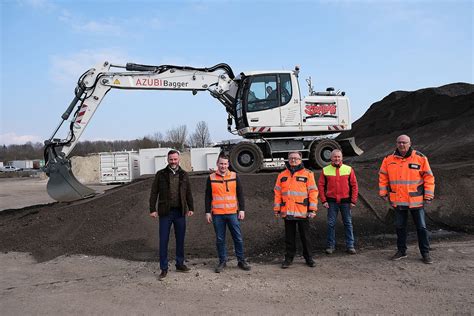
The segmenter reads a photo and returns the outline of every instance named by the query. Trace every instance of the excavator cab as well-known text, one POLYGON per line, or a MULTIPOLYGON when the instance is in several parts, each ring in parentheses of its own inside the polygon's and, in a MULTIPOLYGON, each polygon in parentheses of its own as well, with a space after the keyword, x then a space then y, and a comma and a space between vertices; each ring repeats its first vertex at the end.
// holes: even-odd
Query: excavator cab
POLYGON ((272 128, 275 129, 287 125, 297 126, 300 125, 300 115, 293 115, 292 120, 288 121, 287 116, 289 109, 300 111, 299 106, 299 91, 296 76, 291 72, 271 72, 259 73, 255 72, 242 74, 241 83, 236 105, 236 127, 240 135, 250 138, 255 132, 255 136, 265 136, 266 129, 270 133, 272 128))

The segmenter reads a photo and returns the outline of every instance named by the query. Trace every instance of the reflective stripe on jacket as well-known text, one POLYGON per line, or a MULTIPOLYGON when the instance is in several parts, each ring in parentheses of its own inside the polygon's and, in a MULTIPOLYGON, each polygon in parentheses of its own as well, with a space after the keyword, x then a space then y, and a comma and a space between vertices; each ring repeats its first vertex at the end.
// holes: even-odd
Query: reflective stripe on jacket
POLYGON ((339 203, 351 203, 356 204, 358 195, 358 185, 354 170, 350 166, 343 164, 341 166, 337 167, 331 164, 323 168, 323 169, 318 182, 318 186, 321 202, 324 203, 329 201, 339 203))
POLYGON ((379 171, 379 195, 383 197, 388 195, 390 202, 394 207, 401 206, 405 206, 411 208, 418 208, 423 207, 423 200, 430 200, 434 198, 435 180, 426 156, 410 148, 404 158, 397 151, 385 157, 379 171))
POLYGON ((237 186, 236 173, 229 171, 226 175, 222 176, 216 173, 210 174, 210 180, 211 184, 212 194, 211 210, 212 214, 220 215, 227 214, 235 214, 238 209, 236 186, 237 186))
POLYGON ((274 189, 274 212, 280 213, 283 218, 290 216, 297 218, 307 218, 309 212, 317 212, 317 204, 318 190, 314 178, 313 172, 303 168, 301 168, 292 174, 290 170, 287 169, 279 174, 274 189))

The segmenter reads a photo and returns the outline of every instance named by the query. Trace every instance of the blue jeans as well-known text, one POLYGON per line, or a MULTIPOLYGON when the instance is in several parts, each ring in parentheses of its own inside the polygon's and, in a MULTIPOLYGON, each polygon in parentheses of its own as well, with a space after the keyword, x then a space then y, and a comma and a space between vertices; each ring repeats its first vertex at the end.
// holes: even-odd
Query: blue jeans
POLYGON ((219 261, 221 263, 227 262, 227 255, 225 238, 226 236, 226 226, 228 226, 232 236, 234 244, 235 254, 239 262, 244 261, 243 244, 243 240, 241 232, 240 223, 237 214, 227 214, 223 215, 212 215, 213 225, 215 230, 216 236, 216 245, 218 253, 219 261))
MULTIPOLYGON (((429 243, 429 236, 428 231, 426 227, 425 217, 425 213, 423 208, 417 209, 409 209, 416 227, 419 247, 421 255, 429 253, 430 246, 429 243)), ((397 247, 399 252, 406 253, 407 248, 406 244, 407 236, 407 227, 408 209, 401 209, 397 207, 395 210, 395 221, 397 237, 397 247)))
POLYGON ((182 213, 182 210, 178 208, 172 208, 167 216, 159 216, 159 239, 160 237, 159 246, 160 269, 168 271, 168 249, 169 237, 172 223, 174 225, 174 229, 176 241, 176 266, 184 265, 184 244, 186 225, 185 217, 182 213))
POLYGON ((347 249, 354 248, 354 239, 350 203, 344 203, 328 202, 329 208, 327 214, 327 248, 331 248, 334 249, 336 245, 335 232, 335 228, 337 217, 338 211, 340 210, 344 226, 345 234, 345 243, 347 249))

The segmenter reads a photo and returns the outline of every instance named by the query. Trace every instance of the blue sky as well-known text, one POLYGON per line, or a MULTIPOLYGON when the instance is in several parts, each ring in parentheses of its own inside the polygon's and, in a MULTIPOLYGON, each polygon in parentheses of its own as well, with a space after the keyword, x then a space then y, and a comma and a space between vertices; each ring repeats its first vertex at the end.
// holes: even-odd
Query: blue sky
MULTIPOLYGON (((221 62, 228 63, 235 71, 293 69, 295 65, 301 65, 300 86, 307 95, 305 79, 311 75, 316 90, 321 91, 330 86, 346 91, 351 101, 353 121, 363 115, 370 105, 395 90, 414 90, 457 82, 473 82, 473 1, 179 1, 104 1, 1 0, 0 4, 1 16, 1 67, 0 144, 21 144, 29 141, 40 142, 50 137, 71 100, 78 77, 85 71, 103 60, 122 65, 128 62, 157 65, 168 64, 208 67, 221 62)), ((213 142, 234 137, 226 131, 226 113, 222 105, 205 91, 193 97, 190 92, 148 91, 122 91, 112 90, 105 98, 80 140, 110 140, 139 138, 186 124, 190 133, 202 119, 208 123, 213 142)), ((65 137, 67 132, 62 129, 58 136, 65 137)))

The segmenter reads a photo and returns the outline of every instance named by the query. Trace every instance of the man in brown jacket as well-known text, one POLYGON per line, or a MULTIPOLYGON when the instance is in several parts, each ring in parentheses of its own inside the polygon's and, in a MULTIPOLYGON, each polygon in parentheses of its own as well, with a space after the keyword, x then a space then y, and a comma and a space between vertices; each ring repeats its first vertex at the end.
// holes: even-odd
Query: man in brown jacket
POLYGON ((180 156, 179 152, 171 149, 168 153, 168 165, 163 169, 157 172, 151 189, 150 201, 150 215, 153 219, 159 217, 159 252, 161 273, 159 277, 160 280, 166 277, 168 270, 168 245, 171 226, 173 223, 174 227, 176 240, 176 270, 179 272, 189 272, 190 270, 184 263, 184 242, 186 226, 185 216, 192 216, 194 208, 189 178, 187 173, 179 166, 180 156), (156 204, 158 198, 158 208, 156 204))

